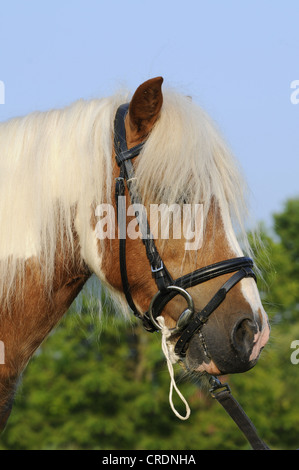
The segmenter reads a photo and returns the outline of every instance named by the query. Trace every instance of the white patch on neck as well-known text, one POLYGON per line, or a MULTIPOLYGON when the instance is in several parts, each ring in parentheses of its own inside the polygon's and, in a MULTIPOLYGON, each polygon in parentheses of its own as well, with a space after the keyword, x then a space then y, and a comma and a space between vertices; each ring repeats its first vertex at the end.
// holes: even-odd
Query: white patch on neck
MULTIPOLYGON (((259 293, 257 288, 256 283, 253 278, 245 278, 240 281, 241 287, 241 291, 243 295, 246 300, 250 305, 254 314, 256 320, 260 319, 259 318, 259 311, 262 315, 265 324, 267 321, 267 316, 262 305, 259 293)), ((225 217, 222 212, 222 218, 224 229, 228 243, 231 249, 236 257, 240 257, 244 256, 233 229, 230 217, 225 217)))
MULTIPOLYGON (((101 268, 102 264, 102 256, 99 250, 98 244, 98 240, 96 236, 96 232, 93 228, 90 221, 90 217, 86 216, 82 217, 83 211, 78 207, 77 215, 75 221, 75 227, 79 237, 81 255, 84 261, 92 272, 100 279, 105 281, 105 277, 101 268)), ((88 210, 90 216, 92 215, 88 210)))

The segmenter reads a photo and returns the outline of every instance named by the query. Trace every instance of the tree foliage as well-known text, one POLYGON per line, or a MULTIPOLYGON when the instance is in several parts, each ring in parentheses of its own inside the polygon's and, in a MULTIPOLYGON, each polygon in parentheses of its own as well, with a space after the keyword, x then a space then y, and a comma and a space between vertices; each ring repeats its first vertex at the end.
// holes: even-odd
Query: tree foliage
MULTIPOLYGON (((173 414, 168 403, 169 377, 161 347, 159 334, 148 335, 139 324, 111 314, 105 306, 101 319, 91 311, 87 300, 83 298, 83 306, 79 314, 75 303, 57 328, 44 343, 27 367, 7 429, 1 437, 0 449, 121 449, 171 450, 230 449, 249 449, 248 444, 222 408, 211 399, 207 390, 196 377, 188 376, 176 369, 179 386, 191 406, 192 412, 189 421, 181 422, 173 414)), ((283 213, 274 215, 274 234, 262 228, 262 244, 256 253, 257 261, 261 268, 262 275, 259 286, 265 307, 271 317, 272 329, 271 339, 256 367, 245 374, 239 374, 227 378, 235 395, 256 426, 261 436, 274 449, 294 449, 299 447, 299 406, 297 398, 297 390, 299 382, 299 365, 291 364, 291 342, 299 339, 299 244, 298 240, 299 218, 299 200, 291 200, 286 203, 283 213)), ((180 409, 181 405, 178 400, 175 405, 180 409)))

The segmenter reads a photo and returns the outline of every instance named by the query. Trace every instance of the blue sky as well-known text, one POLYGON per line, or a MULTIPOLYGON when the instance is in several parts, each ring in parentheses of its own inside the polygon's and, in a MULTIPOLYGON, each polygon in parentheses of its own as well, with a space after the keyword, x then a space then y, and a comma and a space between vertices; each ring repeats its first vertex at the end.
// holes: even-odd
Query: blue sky
POLYGON ((272 213, 281 211, 286 198, 299 196, 299 104, 295 105, 291 102, 291 82, 299 79, 299 0, 187 0, 183 1, 171 0, 50 0, 12 0, 0 3, 0 81, 5 84, 5 104, 0 104, 0 121, 34 111, 64 106, 80 98, 92 98, 110 95, 124 85, 133 91, 142 81, 161 74, 167 84, 191 96, 208 111, 222 132, 241 164, 251 191, 250 202, 251 210, 257 220, 264 220, 269 226, 272 213))

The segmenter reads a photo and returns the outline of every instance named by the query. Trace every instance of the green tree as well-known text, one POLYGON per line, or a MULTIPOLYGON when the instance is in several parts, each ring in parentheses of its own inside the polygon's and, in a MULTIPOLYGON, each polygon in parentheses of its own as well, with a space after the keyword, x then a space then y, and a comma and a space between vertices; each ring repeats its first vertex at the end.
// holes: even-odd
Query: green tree
MULTIPOLYGON (((74 307, 42 346, 27 368, 8 426, 1 439, 0 449, 23 450, 34 449, 121 449, 174 450, 191 449, 248 449, 248 444, 220 406, 211 399, 207 391, 198 387, 197 379, 182 376, 178 367, 177 376, 180 389, 190 404, 192 411, 190 419, 184 422, 175 417, 168 404, 169 377, 164 357, 161 351, 160 334, 148 335, 137 322, 130 323, 119 317, 110 318, 106 313, 101 321, 88 312, 85 306, 80 316, 74 307)), ((174 397, 176 406, 182 414, 184 410, 179 400, 174 397)))
POLYGON ((239 396, 245 396, 253 421, 259 423, 259 429, 261 433, 276 449, 294 449, 299 447, 299 406, 298 402, 299 366, 291 362, 291 345, 294 340, 299 340, 299 245, 298 240, 299 218, 299 198, 287 201, 282 212, 274 215, 274 223, 273 232, 261 227, 261 239, 262 243, 256 253, 257 263, 260 267, 262 275, 259 281, 259 288, 263 299, 263 303, 271 321, 271 336, 270 341, 257 366, 251 371, 246 374, 248 380, 243 380, 243 376, 234 376, 231 380, 235 387, 239 396), (262 415, 256 416, 261 408, 262 415))
POLYGON ((283 213, 277 214, 274 215, 275 231, 278 235, 280 239, 281 243, 285 250, 288 254, 290 262, 290 271, 298 280, 299 276, 299 205, 299 198, 297 199, 291 199, 286 202, 283 213))
POLYGON ((283 327, 285 319, 286 326, 290 323, 296 323, 299 319, 299 215, 299 199, 291 199, 286 202, 284 209, 281 213, 274 215, 274 231, 273 235, 263 228, 261 230, 263 248, 257 251, 256 255, 258 264, 261 268, 264 281, 259 284, 265 306, 269 308, 269 312, 272 318, 275 323, 279 322, 283 327))

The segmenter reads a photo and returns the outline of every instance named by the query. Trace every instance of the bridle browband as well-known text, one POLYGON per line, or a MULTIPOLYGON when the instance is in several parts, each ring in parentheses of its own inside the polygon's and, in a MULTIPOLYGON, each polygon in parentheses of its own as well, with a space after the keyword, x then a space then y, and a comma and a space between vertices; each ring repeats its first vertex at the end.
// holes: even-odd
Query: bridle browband
POLYGON ((125 120, 130 104, 126 103, 120 106, 116 113, 114 124, 114 146, 117 164, 120 168, 120 175, 116 180, 115 193, 117 208, 119 230, 124 232, 119 238, 119 246, 120 268, 123 290, 127 301, 134 314, 142 321, 146 330, 150 332, 158 331, 160 327, 156 319, 169 301, 177 295, 183 296, 187 302, 187 308, 181 315, 176 326, 173 330, 173 334, 181 334, 175 346, 175 353, 180 357, 185 356, 191 338, 199 331, 210 316, 223 301, 230 290, 245 277, 252 277, 256 279, 252 269, 253 261, 247 257, 239 257, 223 261, 201 268, 174 280, 165 266, 155 245, 148 222, 138 210, 135 211, 152 274, 157 286, 158 291, 151 301, 148 312, 141 314, 135 304, 131 295, 126 266, 126 215, 123 201, 120 197, 125 195, 125 183, 126 183, 132 204, 141 204, 141 198, 134 184, 135 174, 132 159, 140 154, 145 142, 141 143, 128 150, 126 139, 125 120), (185 290, 215 278, 230 273, 234 273, 222 286, 202 310, 195 314, 193 301, 191 295, 185 290))
MULTIPOLYGON (((168 302, 177 295, 184 297, 188 306, 178 319, 176 327, 171 331, 175 335, 179 335, 175 348, 175 353, 182 358, 186 353, 190 340, 202 327, 207 321, 210 316, 223 301, 230 290, 245 277, 252 277, 256 280, 253 270, 253 260, 247 257, 240 257, 219 262, 194 271, 179 278, 173 280, 163 262, 155 245, 147 219, 136 210, 135 214, 142 234, 142 238, 153 277, 157 285, 158 291, 151 301, 148 312, 141 314, 135 304, 131 294, 126 265, 126 214, 124 202, 121 196, 125 196, 125 185, 126 183, 132 204, 141 204, 141 198, 134 186, 135 175, 133 165, 131 160, 140 154, 145 142, 139 144, 131 149, 127 149, 125 123, 125 118, 129 108, 129 104, 123 104, 117 110, 114 123, 114 145, 117 163, 120 168, 120 175, 116 180, 115 193, 117 209, 119 231, 123 233, 119 238, 119 248, 120 268, 123 290, 127 301, 135 316, 141 320, 145 329, 150 332, 158 331, 160 327, 156 320, 158 316, 168 302), (235 273, 222 286, 203 309, 195 314, 193 299, 187 289, 220 276, 235 273)), ((231 417, 248 440, 254 450, 269 450, 268 446, 260 439, 253 424, 239 404, 232 395, 229 386, 220 382, 216 377, 210 376, 210 393, 223 407, 231 417)))

